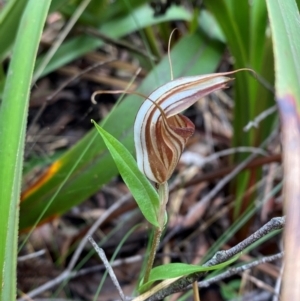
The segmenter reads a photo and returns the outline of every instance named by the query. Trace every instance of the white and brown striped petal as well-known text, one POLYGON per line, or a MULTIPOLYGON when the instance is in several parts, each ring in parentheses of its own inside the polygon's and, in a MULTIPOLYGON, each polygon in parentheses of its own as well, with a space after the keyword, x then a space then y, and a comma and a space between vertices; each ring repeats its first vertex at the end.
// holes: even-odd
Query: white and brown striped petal
POLYGON ((212 92, 227 87, 225 85, 232 79, 226 76, 230 73, 214 74, 200 76, 186 77, 173 80, 155 90, 142 104, 137 114, 134 126, 134 135, 137 163, 140 170, 151 180, 157 183, 161 184, 167 181, 171 176, 177 164, 189 137, 194 134, 194 124, 186 117, 178 113, 188 108, 198 100, 212 92))

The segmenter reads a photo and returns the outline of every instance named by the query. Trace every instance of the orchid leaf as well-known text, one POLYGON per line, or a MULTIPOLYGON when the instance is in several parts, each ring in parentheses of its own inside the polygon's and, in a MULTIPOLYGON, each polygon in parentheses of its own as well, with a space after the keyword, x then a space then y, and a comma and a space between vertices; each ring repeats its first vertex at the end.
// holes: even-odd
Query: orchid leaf
POLYGON ((115 138, 107 132, 95 122, 93 122, 97 130, 103 139, 110 153, 113 158, 122 177, 127 186, 131 192, 145 218, 154 226, 158 226, 157 215, 158 210, 159 206, 159 198, 158 194, 152 185, 142 172, 138 168, 136 162, 126 147, 115 138))
POLYGON ((164 265, 159 266, 152 269, 150 274, 149 281, 140 287, 140 291, 144 291, 152 285, 155 281, 159 281, 168 279, 186 276, 190 274, 209 271, 222 269, 232 263, 238 259, 239 255, 237 255, 225 262, 212 266, 206 266, 194 265, 182 263, 172 263, 164 265))

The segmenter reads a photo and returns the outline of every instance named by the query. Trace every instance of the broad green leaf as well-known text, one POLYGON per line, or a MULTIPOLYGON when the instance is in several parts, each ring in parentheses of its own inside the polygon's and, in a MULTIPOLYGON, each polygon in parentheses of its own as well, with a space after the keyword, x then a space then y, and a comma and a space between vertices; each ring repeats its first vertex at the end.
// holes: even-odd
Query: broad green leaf
POLYGON ((218 40, 223 43, 226 43, 226 39, 219 25, 216 21, 212 14, 209 11, 205 10, 201 10, 199 14, 198 21, 199 25, 201 28, 206 34, 210 38, 218 40))
POLYGON ((225 262, 212 266, 204 266, 194 265, 182 263, 172 263, 156 267, 152 269, 150 274, 149 281, 141 286, 139 290, 143 291, 153 283, 156 281, 164 280, 172 278, 182 277, 191 274, 199 272, 205 272, 209 271, 222 269, 232 263, 238 259, 239 255, 237 255, 225 262))
MULTIPOLYGON (((191 17, 187 11, 181 7, 173 6, 164 16, 156 17, 153 16, 153 12, 148 5, 144 5, 136 9, 130 14, 112 19, 98 27, 98 30, 112 38, 120 38, 140 29, 167 21, 176 20, 183 20, 188 21, 191 17), (135 23, 137 19, 139 23, 135 23)), ((54 71, 58 68, 74 60, 104 44, 102 40, 85 35, 82 35, 67 41, 60 47, 47 66, 41 76, 44 76, 49 73, 54 71)), ((39 63, 42 59, 42 56, 38 61, 36 69, 38 69, 39 63)))
POLYGON ((97 130, 103 139, 113 158, 124 181, 131 192, 145 218, 153 225, 158 227, 159 225, 157 219, 157 213, 159 209, 159 198, 158 194, 147 178, 145 176, 138 168, 136 162, 126 147, 115 138, 107 132, 95 122, 93 122, 97 130))
MULTIPOLYGON (((16 277, 17 245, 19 218, 19 207, 25 136, 30 89, 33 70, 40 39, 51 0, 38 1, 34 0, 29 0, 23 11, 15 10, 16 1, 12 3, 11 9, 14 10, 12 23, 8 22, 12 27, 12 36, 17 31, 11 59, 4 88, 3 100, 0 109, 0 209, 1 215, 0 238, 0 301, 16 300, 16 277), (18 14, 20 20, 15 19, 18 14)), ((4 47, 0 51, 5 51, 8 49, 4 47)), ((24 1, 20 1, 19 5, 24 4, 24 1)), ((5 42, 1 39, 1 43, 5 42)))

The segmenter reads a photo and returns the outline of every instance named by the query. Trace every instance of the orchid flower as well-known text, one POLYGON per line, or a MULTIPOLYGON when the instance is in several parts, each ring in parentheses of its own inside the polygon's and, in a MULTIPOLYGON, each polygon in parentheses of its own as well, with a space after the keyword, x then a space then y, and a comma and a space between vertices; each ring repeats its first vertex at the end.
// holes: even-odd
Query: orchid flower
POLYGON ((226 87, 226 85, 232 78, 225 76, 233 72, 222 73, 179 78, 171 81, 160 87, 150 94, 141 106, 136 116, 134 127, 134 135, 137 163, 139 168, 148 178, 156 183, 161 184, 165 183, 171 176, 179 160, 185 146, 189 138, 193 135, 195 127, 191 120, 180 113, 191 106, 201 98, 213 92, 226 87))

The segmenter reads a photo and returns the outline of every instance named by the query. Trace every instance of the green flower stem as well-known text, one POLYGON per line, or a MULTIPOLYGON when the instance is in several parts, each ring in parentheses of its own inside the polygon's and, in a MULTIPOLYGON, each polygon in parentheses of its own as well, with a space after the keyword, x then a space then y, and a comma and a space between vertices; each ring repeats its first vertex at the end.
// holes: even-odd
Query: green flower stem
POLYGON ((169 196, 169 192, 168 183, 166 182, 164 183, 159 185, 158 191, 159 195, 160 203, 160 207, 158 219, 159 225, 161 229, 162 230, 163 230, 165 222, 165 217, 166 207, 168 200, 169 196))
POLYGON ((143 281, 143 284, 147 283, 149 280, 150 273, 152 268, 156 253, 157 248, 159 244, 162 231, 160 227, 159 228, 155 228, 154 233, 153 240, 151 244, 151 248, 149 257, 147 263, 145 274, 143 281))
POLYGON ((158 217, 159 227, 155 229, 153 240, 151 246, 150 254, 148 260, 144 278, 143 282, 144 284, 148 282, 150 274, 154 261, 157 249, 159 245, 162 232, 164 228, 165 222, 165 217, 166 207, 168 200, 169 196, 169 192, 168 183, 166 182, 164 183, 159 185, 158 192, 159 193, 160 205, 158 217))

